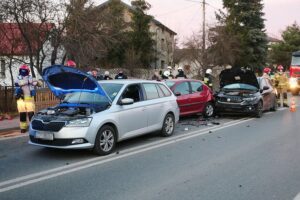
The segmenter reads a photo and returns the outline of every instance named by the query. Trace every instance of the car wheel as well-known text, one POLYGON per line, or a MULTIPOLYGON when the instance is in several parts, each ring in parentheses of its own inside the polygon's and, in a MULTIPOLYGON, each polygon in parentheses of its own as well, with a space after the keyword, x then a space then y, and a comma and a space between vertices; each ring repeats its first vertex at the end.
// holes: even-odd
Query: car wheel
POLYGON ((262 117, 263 111, 263 102, 261 101, 259 101, 256 107, 256 111, 255 116, 258 118, 262 117))
POLYGON ((203 116, 207 118, 212 117, 213 117, 215 113, 215 109, 212 103, 208 102, 205 106, 204 110, 203 111, 203 116))
POLYGON ((167 137, 172 135, 174 131, 175 126, 175 122, 174 115, 169 113, 170 114, 167 114, 164 120, 163 125, 161 132, 161 134, 163 137, 167 137))
POLYGON ((94 153, 95 153, 99 155, 107 155, 111 153, 114 150, 116 142, 116 132, 114 128, 108 125, 104 125, 98 132, 95 141, 94 149, 94 153))
POLYGON ((275 96, 273 103, 273 105, 270 110, 273 111, 277 111, 278 107, 277 100, 275 96))

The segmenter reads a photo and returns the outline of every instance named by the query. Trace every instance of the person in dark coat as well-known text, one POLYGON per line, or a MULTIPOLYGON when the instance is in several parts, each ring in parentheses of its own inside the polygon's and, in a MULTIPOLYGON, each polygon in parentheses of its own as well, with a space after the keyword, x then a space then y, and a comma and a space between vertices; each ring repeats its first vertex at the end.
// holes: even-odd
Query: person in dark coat
POLYGON ((104 80, 111 80, 114 79, 110 77, 109 71, 105 71, 104 76, 104 80))
POLYGON ((178 73, 175 78, 178 79, 186 79, 187 78, 186 75, 185 75, 182 67, 178 67, 178 73))
POLYGON ((122 70, 118 71, 120 72, 115 76, 115 79, 128 79, 126 75, 124 74, 122 70))

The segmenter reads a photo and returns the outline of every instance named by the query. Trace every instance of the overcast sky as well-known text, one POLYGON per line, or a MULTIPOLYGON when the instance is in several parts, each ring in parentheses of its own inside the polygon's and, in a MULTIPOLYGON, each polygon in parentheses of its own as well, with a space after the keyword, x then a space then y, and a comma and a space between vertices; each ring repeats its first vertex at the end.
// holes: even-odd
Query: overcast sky
MULTIPOLYGON (((151 4, 152 8, 148 13, 152 15, 158 20, 173 30, 177 33, 180 40, 181 41, 193 33, 199 31, 202 23, 202 9, 201 4, 196 2, 197 1, 201 2, 203 0, 146 0, 151 4)), ((280 39, 281 32, 289 25, 296 21, 300 24, 300 0, 264 0, 265 6, 264 10, 266 22, 265 21, 267 34, 280 39)), ((222 8, 222 0, 205 0, 210 5, 207 5, 207 25, 213 25, 216 21, 214 12, 222 8)), ((93 0, 98 4, 103 2, 106 0, 93 0)), ((130 4, 130 0, 122 0, 127 3, 130 4)))

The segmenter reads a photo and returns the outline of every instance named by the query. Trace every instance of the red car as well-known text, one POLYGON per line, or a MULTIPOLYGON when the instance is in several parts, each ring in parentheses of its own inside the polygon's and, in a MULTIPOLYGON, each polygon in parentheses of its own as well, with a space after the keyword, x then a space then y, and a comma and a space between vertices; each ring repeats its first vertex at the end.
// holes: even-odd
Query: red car
POLYGON ((215 114, 214 101, 214 97, 212 92, 210 88, 202 82, 198 80, 182 79, 174 79, 172 80, 166 80, 165 82, 177 97, 177 102, 179 106, 180 110, 180 116, 190 115, 193 114, 202 113, 204 117, 211 117, 215 114))

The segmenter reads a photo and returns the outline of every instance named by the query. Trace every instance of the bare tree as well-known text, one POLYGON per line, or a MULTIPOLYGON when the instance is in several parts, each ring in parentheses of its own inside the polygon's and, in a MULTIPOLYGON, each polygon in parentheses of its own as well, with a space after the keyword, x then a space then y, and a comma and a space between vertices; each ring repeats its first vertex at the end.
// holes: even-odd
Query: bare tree
POLYGON ((45 60, 47 54, 45 51, 45 46, 50 44, 49 39, 51 35, 51 31, 55 26, 56 19, 61 7, 56 3, 50 0, 2 0, 0 4, 0 8, 7 17, 6 22, 11 22, 17 24, 23 38, 24 42, 26 45, 26 51, 28 52, 29 62, 32 71, 32 75, 35 76, 34 66, 40 74, 43 68, 43 64, 45 60))

